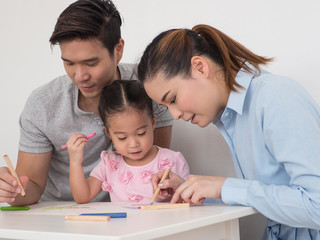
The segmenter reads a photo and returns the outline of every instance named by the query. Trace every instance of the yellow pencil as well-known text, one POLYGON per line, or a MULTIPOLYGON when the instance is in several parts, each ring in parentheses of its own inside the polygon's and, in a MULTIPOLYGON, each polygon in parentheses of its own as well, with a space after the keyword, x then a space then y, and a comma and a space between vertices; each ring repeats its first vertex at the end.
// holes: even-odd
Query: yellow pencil
POLYGON ((8 156, 9 155, 5 155, 3 156, 7 164, 11 174, 13 176, 17 179, 18 184, 21 189, 21 195, 24 196, 25 196, 25 192, 23 187, 16 172, 15 171, 8 156))
POLYGON ((94 216, 78 215, 67 215, 66 217, 65 215, 65 220, 78 221, 90 221, 101 222, 105 222, 110 220, 110 217, 108 216, 94 216))
POLYGON ((178 204, 162 204, 148 205, 144 205, 137 208, 141 209, 154 210, 158 209, 162 209, 179 208, 183 208, 190 207, 190 204, 188 203, 182 203, 178 204))
MULTIPOLYGON (((157 188, 151 200, 150 206, 151 205, 152 205, 155 200, 157 197, 160 191, 160 187, 157 187, 157 188)), ((170 171, 170 168, 167 168, 164 173, 160 181, 161 184, 164 180, 165 180, 168 175, 170 171)))

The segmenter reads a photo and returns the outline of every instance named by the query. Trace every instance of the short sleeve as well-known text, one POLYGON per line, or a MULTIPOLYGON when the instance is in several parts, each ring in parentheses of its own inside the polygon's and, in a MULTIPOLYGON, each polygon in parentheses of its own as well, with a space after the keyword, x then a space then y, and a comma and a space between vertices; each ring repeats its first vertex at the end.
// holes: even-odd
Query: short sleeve
POLYGON ((20 128, 20 134, 19 149, 24 152, 35 153, 42 153, 51 151, 53 148, 51 141, 47 137, 43 130, 43 125, 44 121, 48 121, 46 115, 46 111, 45 107, 41 103, 41 101, 37 100, 33 92, 28 99, 26 103, 23 111, 20 116, 19 122, 20 128))
POLYGON ((102 182, 106 181, 106 175, 107 177, 106 168, 107 159, 104 158, 101 153, 101 160, 95 168, 91 171, 90 176, 95 178, 102 182))
POLYGON ((190 173, 189 167, 186 160, 185 159, 183 155, 179 152, 177 152, 176 155, 175 167, 176 167, 175 171, 176 171, 175 173, 184 179, 187 179, 189 177, 190 173))

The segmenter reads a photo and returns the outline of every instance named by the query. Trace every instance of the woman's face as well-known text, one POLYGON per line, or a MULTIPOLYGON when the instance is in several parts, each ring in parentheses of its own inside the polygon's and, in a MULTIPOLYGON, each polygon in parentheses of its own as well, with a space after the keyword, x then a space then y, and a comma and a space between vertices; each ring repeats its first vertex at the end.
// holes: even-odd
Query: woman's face
POLYGON ((147 80, 144 84, 147 94, 156 102, 167 107, 170 111, 175 120, 182 118, 185 121, 189 121, 193 124, 196 124, 201 127, 205 127, 214 120, 219 112, 224 109, 227 103, 228 97, 225 86, 215 78, 207 78, 200 74, 195 73, 188 77, 177 76, 170 79, 166 79, 163 74, 159 73, 153 78, 147 80))

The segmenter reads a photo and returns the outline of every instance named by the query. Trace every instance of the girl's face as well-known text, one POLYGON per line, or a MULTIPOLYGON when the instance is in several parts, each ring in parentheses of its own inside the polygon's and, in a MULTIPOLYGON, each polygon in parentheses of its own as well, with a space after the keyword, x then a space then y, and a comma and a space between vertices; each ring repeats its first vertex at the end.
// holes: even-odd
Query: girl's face
POLYGON ((122 155, 127 163, 130 165, 143 165, 151 161, 155 157, 156 153, 155 148, 153 148, 153 140, 154 138, 153 131, 155 127, 155 116, 152 120, 145 109, 143 112, 138 111, 135 109, 129 108, 128 110, 108 118, 108 134, 112 141, 118 153, 122 155))
POLYGON ((225 85, 220 82, 215 78, 207 78, 200 74, 194 74, 193 72, 189 78, 185 78, 181 76, 177 76, 170 79, 165 79, 164 75, 160 73, 151 79, 148 79, 144 84, 147 94, 156 102, 167 107, 170 111, 175 120, 182 118, 185 121, 189 121, 193 124, 196 124, 201 127, 205 127, 214 120, 220 111, 225 108, 228 98, 228 92, 226 89, 225 85))

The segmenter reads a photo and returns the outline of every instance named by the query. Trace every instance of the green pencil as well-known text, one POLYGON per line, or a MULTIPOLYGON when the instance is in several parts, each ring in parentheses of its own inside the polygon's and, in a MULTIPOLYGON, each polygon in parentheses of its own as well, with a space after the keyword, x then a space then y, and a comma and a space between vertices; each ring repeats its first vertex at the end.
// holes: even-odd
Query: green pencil
POLYGON ((31 208, 27 206, 2 206, 4 207, 0 207, 0 210, 3 211, 15 211, 28 210, 31 208))

